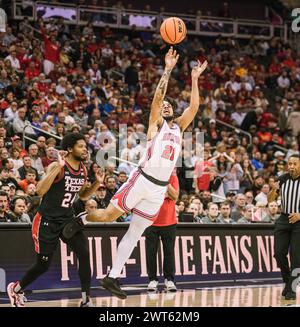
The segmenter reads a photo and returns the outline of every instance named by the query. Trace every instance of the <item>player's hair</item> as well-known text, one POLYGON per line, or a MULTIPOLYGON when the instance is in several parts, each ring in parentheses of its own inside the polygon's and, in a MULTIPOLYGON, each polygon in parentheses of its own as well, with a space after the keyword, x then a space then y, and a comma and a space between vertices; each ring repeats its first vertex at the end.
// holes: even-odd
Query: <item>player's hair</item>
POLYGON ((67 151, 68 151, 69 148, 73 148, 77 142, 77 141, 82 140, 86 141, 85 140, 85 136, 79 133, 70 133, 65 136, 64 137, 62 141, 61 146, 62 150, 67 151))
POLYGON ((166 96, 164 99, 164 101, 169 102, 173 109, 174 112, 176 108, 177 110, 177 104, 175 100, 171 98, 166 96))

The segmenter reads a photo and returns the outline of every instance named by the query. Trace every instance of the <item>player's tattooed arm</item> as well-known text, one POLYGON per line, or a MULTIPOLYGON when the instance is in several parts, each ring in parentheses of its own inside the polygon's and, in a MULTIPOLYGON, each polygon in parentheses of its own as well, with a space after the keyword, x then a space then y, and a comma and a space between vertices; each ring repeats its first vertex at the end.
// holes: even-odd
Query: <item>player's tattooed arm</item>
POLYGON ((169 79, 172 71, 178 60, 179 56, 176 51, 171 47, 165 57, 165 69, 163 74, 157 86, 151 106, 151 110, 150 114, 149 125, 154 124, 157 122, 160 117, 160 113, 164 98, 166 94, 169 79))
POLYGON ((171 73, 172 70, 170 69, 165 69, 165 70, 161 78, 157 88, 159 95, 157 96, 160 96, 162 100, 164 99, 167 89, 168 83, 171 73))

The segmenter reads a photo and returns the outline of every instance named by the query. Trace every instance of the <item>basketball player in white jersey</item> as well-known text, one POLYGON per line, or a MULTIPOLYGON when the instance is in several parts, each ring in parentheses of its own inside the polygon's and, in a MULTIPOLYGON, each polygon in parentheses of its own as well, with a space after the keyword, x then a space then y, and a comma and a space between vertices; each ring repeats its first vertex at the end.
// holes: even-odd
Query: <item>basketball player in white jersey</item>
POLYGON ((100 209, 95 211, 87 216, 87 221, 100 222, 114 221, 126 212, 132 212, 132 219, 128 230, 121 241, 118 247, 117 257, 108 276, 103 279, 102 286, 118 297, 122 299, 126 298, 126 293, 122 291, 119 285, 118 278, 124 265, 129 258, 133 250, 145 229, 151 225, 158 214, 165 197, 175 191, 171 185, 167 185, 181 150, 182 136, 183 131, 190 125, 197 113, 199 105, 199 98, 198 79, 207 66, 207 61, 194 67, 191 74, 192 80, 192 87, 190 105, 179 118, 174 119, 173 109, 170 103, 164 100, 170 75, 179 58, 172 46, 165 56, 165 69, 156 90, 151 107, 149 122, 149 128, 147 134, 147 148, 144 155, 139 162, 139 167, 132 172, 128 180, 118 191, 114 196, 106 209, 100 209))

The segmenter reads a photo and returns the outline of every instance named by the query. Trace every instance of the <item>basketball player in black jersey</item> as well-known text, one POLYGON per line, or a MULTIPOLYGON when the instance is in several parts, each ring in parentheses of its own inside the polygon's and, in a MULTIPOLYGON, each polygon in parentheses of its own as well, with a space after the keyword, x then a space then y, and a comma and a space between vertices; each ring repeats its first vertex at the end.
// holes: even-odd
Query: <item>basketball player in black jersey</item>
POLYGON ((96 192, 104 178, 100 174, 96 175, 96 181, 92 186, 87 187, 86 177, 87 177, 86 169, 82 162, 87 158, 88 153, 84 136, 78 133, 72 133, 65 136, 62 141, 62 150, 58 156, 58 161, 50 164, 45 177, 37 184, 37 192, 42 198, 41 203, 32 225, 32 235, 35 247, 36 254, 36 261, 21 280, 17 282, 8 284, 7 290, 12 306, 17 307, 24 306, 25 297, 23 292, 27 286, 48 270, 55 250, 61 238, 74 252, 78 259, 79 263, 79 276, 81 284, 82 296, 81 306, 93 306, 90 297, 90 287, 91 273, 90 268, 88 242, 82 230, 78 230, 72 237, 66 238, 63 232, 65 226, 75 219, 72 207, 73 202, 77 195, 84 201, 89 199, 96 192))

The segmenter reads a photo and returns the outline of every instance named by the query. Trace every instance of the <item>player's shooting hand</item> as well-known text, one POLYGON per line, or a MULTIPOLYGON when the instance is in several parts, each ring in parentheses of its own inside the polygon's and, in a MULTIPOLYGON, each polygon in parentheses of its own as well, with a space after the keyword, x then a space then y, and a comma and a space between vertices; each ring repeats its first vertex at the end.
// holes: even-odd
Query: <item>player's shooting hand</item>
POLYGON ((58 151, 57 154, 57 159, 58 163, 62 168, 65 164, 65 157, 67 156, 68 152, 66 151, 58 151))
POLYGON ((198 59, 198 64, 193 68, 191 73, 192 79, 198 79, 203 72, 207 67, 208 63, 206 60, 201 64, 199 60, 198 59))
POLYGON ((178 60, 179 56, 176 51, 177 50, 173 50, 173 47, 171 47, 165 56, 165 64, 167 69, 173 69, 176 64, 178 60))
POLYGON ((295 214, 290 214, 289 217, 289 223, 293 224, 297 222, 298 221, 300 221, 300 214, 298 213, 293 213, 295 214))

